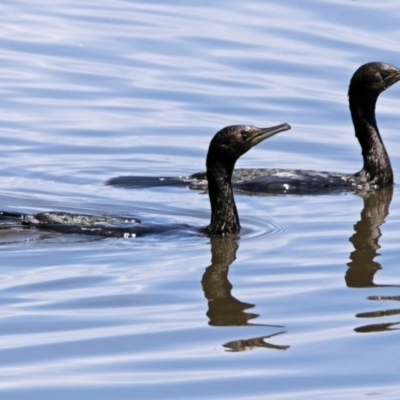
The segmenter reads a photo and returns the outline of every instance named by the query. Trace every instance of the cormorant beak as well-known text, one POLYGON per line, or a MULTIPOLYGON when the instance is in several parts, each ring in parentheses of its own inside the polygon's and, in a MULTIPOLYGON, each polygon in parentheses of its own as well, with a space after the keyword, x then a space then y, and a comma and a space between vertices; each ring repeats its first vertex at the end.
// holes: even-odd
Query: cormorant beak
POLYGON ((389 75, 385 80, 385 84, 386 88, 390 87, 391 86, 397 82, 400 81, 400 69, 397 69, 396 67, 396 71, 392 74, 389 75))
POLYGON ((251 132, 248 141, 247 141, 249 145, 249 149, 254 146, 268 138, 269 138, 281 132, 286 131, 291 129, 290 125, 286 123, 284 123, 279 125, 267 128, 258 128, 251 132))

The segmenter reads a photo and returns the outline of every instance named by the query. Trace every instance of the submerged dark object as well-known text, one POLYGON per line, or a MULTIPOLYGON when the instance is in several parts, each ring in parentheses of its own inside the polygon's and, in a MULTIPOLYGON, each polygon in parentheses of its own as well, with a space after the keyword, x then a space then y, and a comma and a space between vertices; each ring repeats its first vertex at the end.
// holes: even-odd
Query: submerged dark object
POLYGON ((0 211, 0 221, 12 222, 15 226, 9 225, 0 225, 0 229, 12 229, 16 227, 20 227, 28 229, 32 228, 45 231, 72 234, 84 234, 93 236, 114 237, 135 237, 149 230, 149 228, 145 229, 140 225, 140 221, 134 218, 125 218, 109 216, 99 216, 83 214, 75 214, 63 212, 44 212, 33 214, 0 211))
MULTIPOLYGON (((363 167, 360 171, 354 174, 348 174, 303 170, 267 169, 236 169, 233 174, 232 181, 235 192, 250 194, 264 193, 275 194, 323 194, 359 190, 363 191, 391 185, 393 184, 393 173, 389 157, 381 138, 377 125, 375 115, 375 108, 377 100, 380 94, 389 87, 400 80, 400 70, 395 66, 379 62, 370 62, 359 67, 351 79, 348 93, 350 110, 356 136, 362 149, 363 167)), ((162 177, 158 178, 138 176, 119 177, 108 180, 106 184, 120 187, 133 188, 160 186, 187 186, 192 189, 205 189, 207 184, 207 175, 204 171, 185 177, 162 177)))
MULTIPOLYGON (((224 236, 232 234, 237 234, 240 230, 240 223, 233 195, 231 182, 232 174, 236 161, 244 154, 253 147, 264 140, 280 132, 289 130, 290 126, 285 123, 269 128, 257 128, 253 126, 238 125, 225 127, 214 136, 210 143, 206 163, 207 167, 208 189, 211 207, 211 220, 209 225, 201 231, 211 236, 224 236)), ((146 234, 157 233, 190 228, 187 226, 180 225, 142 224, 138 219, 74 214, 59 212, 45 212, 31 215, 9 212, 0 212, 0 220, 14 221, 28 228, 33 228, 63 233, 91 235, 109 237, 133 237, 146 234)))

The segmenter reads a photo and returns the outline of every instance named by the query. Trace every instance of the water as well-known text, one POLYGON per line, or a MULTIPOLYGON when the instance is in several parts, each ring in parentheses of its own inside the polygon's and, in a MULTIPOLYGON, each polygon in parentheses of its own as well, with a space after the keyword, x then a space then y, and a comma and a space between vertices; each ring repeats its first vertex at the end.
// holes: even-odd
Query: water
MULTIPOLYGON (((240 241, 215 241, 184 233, 123 240, 61 235, 30 230, 0 231, 1 257, 0 282, 0 389, 5 399, 89 399, 265 399, 400 398, 397 357, 400 321, 398 260, 399 190, 397 186, 364 199, 355 195, 306 197, 236 197, 243 228, 240 241)), ((105 186, 106 179, 121 175, 185 175, 202 170, 209 139, 224 125, 241 123, 265 126, 288 121, 294 127, 250 151, 238 163, 239 167, 301 168, 353 172, 361 167, 360 151, 350 122, 346 94, 351 73, 364 62, 378 60, 400 65, 398 53, 400 12, 395 1, 282 1, 212 2, 118 1, 110 2, 65 0, 56 2, 6 0, 1 3, 0 45, 1 129, 2 157, 0 189, 1 209, 21 212, 60 211, 124 216, 202 226, 209 221, 209 202, 204 193, 178 188, 127 190, 105 186)), ((378 120, 397 178, 400 174, 400 144, 397 132, 400 88, 394 85, 378 101, 378 120)))

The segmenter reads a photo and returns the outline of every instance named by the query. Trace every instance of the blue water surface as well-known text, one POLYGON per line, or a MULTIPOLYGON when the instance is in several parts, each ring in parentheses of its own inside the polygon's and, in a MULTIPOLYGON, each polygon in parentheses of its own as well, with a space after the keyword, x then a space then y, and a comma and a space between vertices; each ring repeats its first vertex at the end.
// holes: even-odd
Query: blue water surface
MULTIPOLYGON (((243 228, 240 239, 220 241, 190 234, 156 235, 136 239, 102 238, 16 229, 0 229, 0 392, 3 399, 255 399, 399 398, 400 271, 399 260, 400 193, 398 186, 369 196, 235 196, 243 228)), ((2 148, 0 199, 2 210, 30 213, 48 210, 137 217, 145 221, 164 221, 201 227, 210 220, 207 194, 178 186, 128 190, 104 185, 105 180, 120 175, 177 176, 203 171, 208 144, 215 131, 231 123, 268 126, 288 121, 293 129, 276 136, 240 158, 237 167, 297 168, 351 172, 361 169, 361 156, 348 112, 347 91, 350 77, 358 66, 371 60, 400 65, 400 8, 395 0, 212 1, 61 0, 53 3, 34 0, 4 0, 0 6, 0 137, 2 148)), ((398 137, 400 86, 395 86, 380 96, 377 109, 378 123, 396 175, 400 177, 400 141, 398 137)))

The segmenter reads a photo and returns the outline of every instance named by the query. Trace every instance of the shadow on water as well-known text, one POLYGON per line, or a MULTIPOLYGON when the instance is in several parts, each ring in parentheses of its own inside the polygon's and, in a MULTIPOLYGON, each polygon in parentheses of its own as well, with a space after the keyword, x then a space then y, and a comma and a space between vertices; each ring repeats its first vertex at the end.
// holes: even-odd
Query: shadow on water
MULTIPOLYGON (((201 282, 205 297, 208 301, 208 310, 206 314, 209 319, 209 325, 214 326, 261 326, 277 328, 284 328, 281 326, 275 325, 250 323, 249 321, 258 317, 260 315, 244 311, 256 306, 254 304, 243 302, 235 298, 232 294, 233 285, 228 280, 229 267, 235 261, 238 248, 238 242, 236 237, 211 238, 211 265, 207 267, 203 275, 201 282)), ((289 346, 274 345, 263 341, 266 339, 286 332, 282 331, 271 335, 232 341, 222 345, 234 352, 249 350, 260 347, 283 350, 286 350, 289 346)))
MULTIPOLYGON (((400 287, 400 285, 396 285, 378 284, 374 283, 374 274, 383 267, 374 259, 381 254, 377 252, 380 249, 379 240, 382 234, 380 228, 389 214, 389 208, 393 194, 393 187, 387 187, 379 190, 367 193, 362 196, 364 204, 360 219, 354 226, 355 233, 351 236, 349 240, 354 246, 354 250, 350 255, 351 260, 347 265, 349 267, 345 275, 345 280, 348 287, 355 288, 388 287, 400 287)), ((372 324, 355 328, 355 331, 360 333, 377 332, 398 329, 393 327, 400 324, 400 322, 372 324)), ((392 316, 400 314, 400 309, 394 309, 360 313, 356 314, 356 318, 372 318, 392 316)), ((400 300, 400 296, 369 296, 367 299, 377 301, 400 300)))

